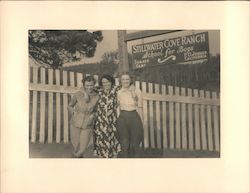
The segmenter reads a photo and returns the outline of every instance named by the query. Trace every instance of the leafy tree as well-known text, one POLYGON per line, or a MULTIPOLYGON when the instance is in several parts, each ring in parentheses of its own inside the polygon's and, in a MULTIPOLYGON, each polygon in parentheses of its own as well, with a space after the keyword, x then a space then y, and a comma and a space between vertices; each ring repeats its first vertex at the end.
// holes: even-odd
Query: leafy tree
MULTIPOLYGON (((116 78, 119 74, 119 68, 118 70, 119 64, 119 55, 117 50, 115 51, 105 52, 102 56, 102 58, 100 62, 100 74, 111 74, 115 76, 116 78)), ((128 60, 129 70, 131 73, 135 73, 134 72, 132 65, 132 54, 130 53, 128 53, 128 60)))
POLYGON ((108 52, 105 52, 102 56, 99 67, 100 74, 108 74, 115 75, 117 73, 118 69, 119 60, 118 57, 118 51, 112 51, 108 52))
POLYGON ((88 30, 29 30, 29 55, 33 57, 36 61, 48 64, 52 67, 58 67, 63 65, 61 64, 68 62, 77 61, 85 57, 93 57, 95 53, 96 49, 97 43, 98 42, 102 41, 103 37, 101 31, 91 32, 86 31, 88 30))

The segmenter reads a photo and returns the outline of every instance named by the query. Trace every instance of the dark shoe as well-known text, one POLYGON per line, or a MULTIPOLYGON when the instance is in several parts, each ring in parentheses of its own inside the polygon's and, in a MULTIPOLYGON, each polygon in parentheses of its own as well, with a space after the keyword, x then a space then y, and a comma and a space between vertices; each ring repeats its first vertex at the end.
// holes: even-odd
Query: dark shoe
POLYGON ((84 158, 83 153, 76 153, 76 158, 83 158, 83 156, 84 158))
POLYGON ((77 153, 76 152, 72 152, 72 156, 73 158, 77 158, 77 153))

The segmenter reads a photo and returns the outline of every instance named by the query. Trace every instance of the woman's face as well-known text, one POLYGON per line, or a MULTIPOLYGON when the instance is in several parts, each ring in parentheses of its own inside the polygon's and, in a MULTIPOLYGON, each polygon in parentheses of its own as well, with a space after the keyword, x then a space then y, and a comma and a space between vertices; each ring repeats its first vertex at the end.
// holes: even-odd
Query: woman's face
POLYGON ((84 86, 87 93, 92 93, 94 88, 94 82, 92 81, 85 81, 84 86))
POLYGON ((111 89, 111 84, 112 86, 111 82, 107 79, 105 78, 102 79, 102 84, 104 91, 110 91, 111 89))
POLYGON ((121 78, 121 84, 123 88, 129 88, 131 80, 129 75, 125 74, 126 75, 122 75, 121 78))

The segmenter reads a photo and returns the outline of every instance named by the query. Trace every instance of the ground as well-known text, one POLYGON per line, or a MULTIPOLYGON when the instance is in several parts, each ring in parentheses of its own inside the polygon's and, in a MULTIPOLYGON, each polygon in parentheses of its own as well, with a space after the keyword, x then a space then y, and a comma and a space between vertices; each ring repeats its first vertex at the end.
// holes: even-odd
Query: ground
MULTIPOLYGON (((38 144, 30 143, 29 148, 29 157, 32 158, 73 158, 72 153, 73 146, 69 143, 66 144, 62 143, 43 144, 37 143, 38 144)), ((148 150, 143 150, 141 156, 143 158, 218 158, 220 157, 220 153, 215 151, 206 151, 202 150, 198 151, 182 150, 163 150, 165 151, 154 149, 146 149, 148 150)), ((94 149, 90 146, 87 150, 86 157, 89 158, 95 158, 92 154, 92 149, 94 149)))

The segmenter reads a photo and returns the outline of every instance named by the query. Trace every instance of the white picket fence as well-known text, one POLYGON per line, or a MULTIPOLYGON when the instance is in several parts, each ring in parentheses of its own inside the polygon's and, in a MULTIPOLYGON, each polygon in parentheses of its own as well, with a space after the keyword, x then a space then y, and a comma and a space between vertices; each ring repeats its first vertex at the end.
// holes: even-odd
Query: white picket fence
MULTIPOLYGON (((144 148, 172 149, 220 151, 220 119, 219 121, 220 101, 217 93, 208 91, 168 86, 137 81, 135 85, 143 91, 143 111, 144 139, 143 144, 144 148)), ((68 104, 72 93, 76 92, 82 84, 83 73, 79 73, 49 69, 32 67, 30 69, 30 83, 29 87, 30 93, 30 140, 34 143, 38 142, 43 143, 63 142, 68 144, 70 136, 69 127, 69 115, 67 109, 68 104)))

